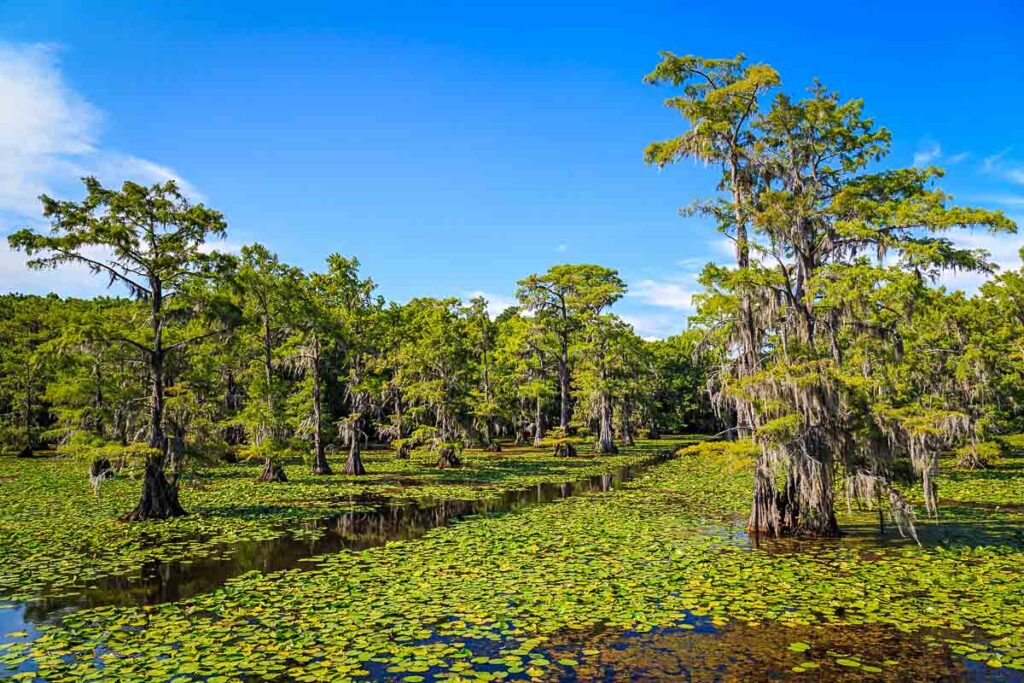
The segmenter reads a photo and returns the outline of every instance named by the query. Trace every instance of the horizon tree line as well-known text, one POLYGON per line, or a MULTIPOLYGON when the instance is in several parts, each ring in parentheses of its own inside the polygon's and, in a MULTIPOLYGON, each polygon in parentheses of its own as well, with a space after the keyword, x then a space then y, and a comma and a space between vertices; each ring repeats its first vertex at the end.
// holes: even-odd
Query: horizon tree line
POLYGON ((708 418, 706 405, 690 400, 702 378, 685 337, 664 342, 646 342, 608 309, 627 289, 614 270, 590 264, 564 264, 520 280, 516 305, 492 318, 485 299, 415 298, 403 304, 383 300, 357 260, 332 253, 321 272, 307 273, 282 261, 261 244, 246 245, 235 255, 210 250, 207 241, 224 238, 226 223, 221 213, 190 201, 172 181, 146 186, 127 181, 118 191, 87 177, 82 201, 42 199, 49 235, 23 229, 8 237, 12 247, 25 252, 33 269, 83 265, 128 295, 87 300, 17 295, 1 295, 0 361, 0 445, 27 455, 40 447, 124 448, 144 457, 141 501, 126 519, 167 518, 185 514, 177 495, 186 456, 262 459, 259 482, 285 481, 284 461, 301 455, 314 475, 332 473, 329 451, 347 450, 343 473, 365 474, 361 451, 371 442, 391 444, 399 458, 418 446, 438 452, 438 467, 459 466, 458 454, 468 443, 498 449, 498 439, 539 445, 546 435, 593 434, 596 451, 608 454, 637 436, 684 429, 708 418), (689 385, 673 373, 688 372, 689 385))

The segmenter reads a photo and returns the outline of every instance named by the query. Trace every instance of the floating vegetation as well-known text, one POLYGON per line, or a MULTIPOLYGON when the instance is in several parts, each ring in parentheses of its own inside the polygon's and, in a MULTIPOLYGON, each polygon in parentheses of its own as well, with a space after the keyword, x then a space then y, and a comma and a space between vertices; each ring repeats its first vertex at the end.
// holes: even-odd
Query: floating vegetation
MULTIPOLYGON (((246 574, 229 580, 222 589, 175 603, 126 608, 103 607, 69 614, 59 626, 42 626, 35 641, 10 643, 0 661, 31 678, 35 670, 49 681, 110 680, 271 680, 324 681, 366 678, 407 681, 589 678, 614 656, 610 643, 595 634, 673 634, 671 639, 720 638, 717 647, 731 648, 735 636, 738 660, 756 661, 760 646, 740 645, 760 633, 789 672, 875 679, 961 675, 978 665, 1010 681, 1024 666, 1024 544, 1012 541, 983 546, 960 542, 954 534, 922 547, 897 537, 881 545, 859 530, 846 539, 782 543, 752 551, 738 523, 749 497, 752 476, 728 465, 729 454, 708 446, 653 467, 634 480, 605 493, 591 493, 495 516, 479 516, 452 527, 434 529, 418 540, 325 556, 312 570, 246 574), (927 664, 928 652, 947 653, 951 661, 927 664), (888 655, 896 645, 906 650, 902 656, 888 655)), ((1022 498, 1024 479, 1018 461, 1010 459, 978 472, 962 471, 941 482, 944 497, 969 500, 974 491, 979 503, 996 504, 1022 498), (997 488, 978 487, 977 475, 1002 482, 997 488)), ((946 521, 948 529, 1022 523, 1024 515, 984 509, 987 515, 946 521)), ((843 523, 853 530, 871 528, 874 516, 853 512, 843 523)), ((682 665, 699 672, 697 660, 683 653, 682 665)))
POLYGON ((221 557, 240 544, 278 539, 294 534, 301 525, 347 513, 371 510, 389 501, 432 499, 484 500, 506 492, 549 482, 570 482, 647 460, 670 446, 671 442, 650 442, 621 456, 560 461, 545 450, 509 449, 499 455, 470 450, 463 453, 466 466, 457 471, 438 472, 434 454, 415 452, 411 460, 397 460, 385 451, 368 451, 363 455, 373 479, 340 475, 311 475, 301 462, 290 466, 289 482, 276 486, 253 485, 262 464, 254 462, 203 469, 182 484, 181 498, 190 515, 176 519, 127 525, 118 518, 137 498, 138 483, 122 476, 106 482, 98 499, 92 495, 88 481, 73 459, 0 459, 0 476, 8 478, 0 493, 0 600, 23 601, 64 595, 109 576, 137 575, 148 564, 221 557))

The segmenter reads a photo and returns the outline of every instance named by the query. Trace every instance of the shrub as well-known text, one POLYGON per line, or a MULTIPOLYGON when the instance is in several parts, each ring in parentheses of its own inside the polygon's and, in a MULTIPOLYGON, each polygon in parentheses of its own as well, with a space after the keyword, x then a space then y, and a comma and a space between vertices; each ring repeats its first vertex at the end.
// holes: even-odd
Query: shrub
POLYGON ((966 469, 979 469, 991 466, 1002 456, 1003 450, 1002 445, 996 441, 984 441, 966 445, 956 450, 956 467, 966 469))

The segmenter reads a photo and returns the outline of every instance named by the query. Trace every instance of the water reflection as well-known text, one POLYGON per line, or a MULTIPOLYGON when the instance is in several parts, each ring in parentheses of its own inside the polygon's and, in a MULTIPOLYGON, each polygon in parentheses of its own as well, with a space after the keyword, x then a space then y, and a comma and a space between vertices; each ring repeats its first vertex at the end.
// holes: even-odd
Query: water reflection
POLYGON ((267 573, 287 569, 316 567, 316 557, 345 550, 359 551, 390 542, 416 539, 433 529, 470 516, 501 513, 589 492, 607 492, 651 465, 664 460, 667 454, 636 465, 620 467, 614 471, 572 482, 542 483, 526 489, 507 491, 484 500, 442 499, 422 499, 411 501, 396 501, 383 496, 365 495, 346 499, 354 511, 299 525, 297 534, 288 533, 279 538, 266 541, 249 541, 225 546, 220 556, 168 562, 154 559, 135 574, 101 578, 76 595, 23 603, 0 611, 0 623, 7 627, 5 633, 44 623, 57 623, 63 615, 78 609, 111 605, 122 606, 174 602, 217 589, 230 579, 252 571, 267 573))

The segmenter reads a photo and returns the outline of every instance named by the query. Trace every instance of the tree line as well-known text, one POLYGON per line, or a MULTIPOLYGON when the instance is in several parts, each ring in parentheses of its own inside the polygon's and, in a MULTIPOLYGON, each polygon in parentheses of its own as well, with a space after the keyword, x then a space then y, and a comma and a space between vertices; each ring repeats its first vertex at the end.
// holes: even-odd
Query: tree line
POLYGON ((209 243, 226 235, 222 214, 189 200, 173 182, 146 186, 130 182, 115 190, 87 177, 85 198, 75 202, 41 198, 50 233, 22 230, 10 236, 10 245, 25 252, 33 269, 83 265, 128 295, 87 299, 10 295, 0 296, 0 438, 5 449, 28 455, 40 448, 114 449, 144 457, 143 494, 130 519, 163 518, 184 513, 176 491, 185 458, 262 458, 261 482, 285 480, 284 459, 302 456, 314 474, 331 474, 333 453, 343 452, 345 474, 365 474, 361 451, 371 443, 389 444, 401 458, 418 446, 438 452, 438 467, 459 466, 459 453, 468 443, 499 450, 499 439, 537 445, 547 436, 571 453, 570 433, 592 434, 597 452, 609 453, 639 437, 706 427, 714 418, 700 388, 704 374, 694 356, 694 336, 681 335, 664 341, 645 341, 609 309, 627 290, 615 271, 598 265, 558 265, 520 280, 516 305, 491 317, 486 299, 416 298, 404 303, 384 301, 355 258, 331 254, 320 271, 306 273, 257 243, 230 255, 209 250, 209 243))

